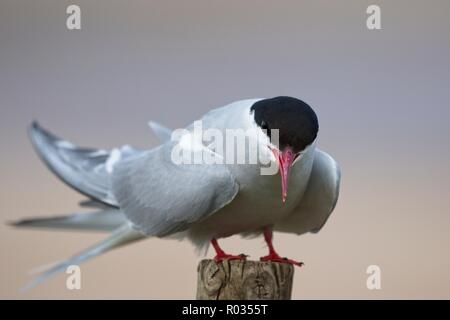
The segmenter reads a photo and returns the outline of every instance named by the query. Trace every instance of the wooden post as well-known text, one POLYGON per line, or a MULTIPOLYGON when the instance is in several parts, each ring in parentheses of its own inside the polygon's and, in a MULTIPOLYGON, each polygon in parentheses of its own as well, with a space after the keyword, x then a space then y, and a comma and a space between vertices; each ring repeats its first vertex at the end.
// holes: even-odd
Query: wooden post
POLYGON ((291 299, 294 269, 292 265, 280 263, 253 261, 234 260, 217 263, 213 260, 201 260, 198 266, 197 300, 287 300, 291 299))

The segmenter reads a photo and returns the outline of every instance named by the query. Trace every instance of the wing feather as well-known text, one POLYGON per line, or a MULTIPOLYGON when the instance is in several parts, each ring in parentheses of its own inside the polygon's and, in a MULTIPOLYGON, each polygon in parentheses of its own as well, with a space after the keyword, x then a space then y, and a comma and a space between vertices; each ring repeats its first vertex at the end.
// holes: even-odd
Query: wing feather
POLYGON ((238 185, 234 178, 225 165, 213 164, 175 164, 171 158, 171 152, 175 142, 168 142, 160 146, 137 156, 118 163, 114 168, 112 186, 114 195, 129 220, 133 223, 135 228, 147 235, 163 236, 185 230, 193 223, 202 219, 212 214, 233 200, 238 191, 238 185))
POLYGON ((111 192, 110 181, 111 173, 113 164, 119 160, 140 152, 128 146, 125 146, 119 149, 108 150, 77 147, 68 141, 62 140, 40 126, 34 121, 29 130, 29 136, 38 154, 50 170, 56 174, 59 178, 67 184, 81 193, 91 198, 111 206, 118 206, 111 192))

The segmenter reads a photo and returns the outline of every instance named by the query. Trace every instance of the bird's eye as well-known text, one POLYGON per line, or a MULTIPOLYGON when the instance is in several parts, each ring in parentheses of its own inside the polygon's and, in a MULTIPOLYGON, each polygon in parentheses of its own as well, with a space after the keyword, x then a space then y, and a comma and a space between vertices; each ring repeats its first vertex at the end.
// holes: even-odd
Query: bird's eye
POLYGON ((270 140, 271 138, 271 131, 268 125, 264 120, 263 122, 262 120, 261 125, 262 130, 265 130, 270 140))

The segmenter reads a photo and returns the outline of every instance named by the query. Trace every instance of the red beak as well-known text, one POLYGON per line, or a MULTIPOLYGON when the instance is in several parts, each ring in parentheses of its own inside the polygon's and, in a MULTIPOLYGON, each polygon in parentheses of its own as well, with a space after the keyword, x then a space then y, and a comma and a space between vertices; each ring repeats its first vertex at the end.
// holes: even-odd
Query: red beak
POLYGON ((288 188, 288 181, 291 167, 297 155, 290 149, 288 147, 285 151, 281 152, 274 149, 272 150, 274 154, 278 161, 281 178, 282 196, 282 200, 284 204, 287 198, 288 188))

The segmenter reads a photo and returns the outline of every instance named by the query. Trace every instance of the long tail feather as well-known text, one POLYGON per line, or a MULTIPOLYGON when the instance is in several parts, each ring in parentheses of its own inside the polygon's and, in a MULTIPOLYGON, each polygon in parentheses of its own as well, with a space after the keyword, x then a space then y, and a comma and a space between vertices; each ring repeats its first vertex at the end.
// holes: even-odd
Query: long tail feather
POLYGON ((82 263, 113 249, 144 238, 144 236, 140 233, 131 228, 129 224, 124 224, 124 225, 115 230, 111 235, 99 243, 87 249, 67 260, 52 267, 48 270, 44 272, 23 288, 21 289, 24 291, 31 289, 49 279, 57 274, 66 270, 70 265, 78 265, 82 263))
POLYGON ((108 209, 104 210, 86 213, 76 213, 71 215, 40 218, 35 218, 25 219, 9 223, 14 227, 27 228, 39 228, 60 229, 64 229, 88 231, 112 231, 122 225, 127 221, 123 213, 116 209, 108 209))

